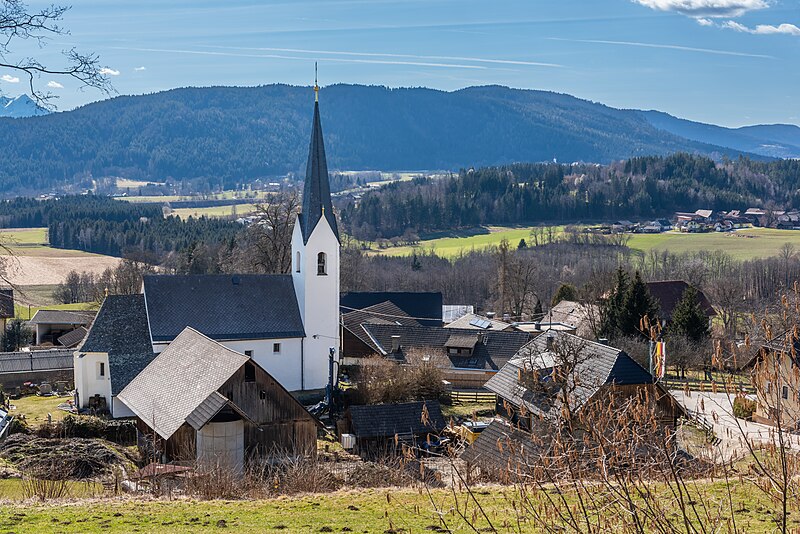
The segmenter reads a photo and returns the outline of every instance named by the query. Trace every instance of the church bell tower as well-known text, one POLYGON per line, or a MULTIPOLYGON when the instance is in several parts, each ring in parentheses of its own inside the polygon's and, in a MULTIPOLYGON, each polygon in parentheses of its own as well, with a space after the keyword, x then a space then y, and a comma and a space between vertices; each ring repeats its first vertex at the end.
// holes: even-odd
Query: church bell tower
POLYGON ((330 349, 334 349, 335 358, 338 362, 340 343, 339 312, 340 262, 340 241, 338 228, 331 201, 330 186, 319 109, 319 87, 315 79, 314 91, 315 97, 311 135, 302 200, 302 210, 296 219, 292 237, 292 277, 306 336, 303 341, 302 372, 302 390, 323 388, 328 382, 328 364, 330 349))

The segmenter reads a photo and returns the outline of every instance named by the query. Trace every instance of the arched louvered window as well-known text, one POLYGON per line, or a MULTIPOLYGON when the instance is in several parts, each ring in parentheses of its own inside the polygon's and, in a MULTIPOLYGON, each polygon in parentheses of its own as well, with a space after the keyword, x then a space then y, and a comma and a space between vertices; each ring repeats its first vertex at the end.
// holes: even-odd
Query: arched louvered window
POLYGON ((326 261, 326 255, 323 251, 318 254, 317 269, 317 275, 326 275, 327 273, 326 266, 327 268, 326 261))

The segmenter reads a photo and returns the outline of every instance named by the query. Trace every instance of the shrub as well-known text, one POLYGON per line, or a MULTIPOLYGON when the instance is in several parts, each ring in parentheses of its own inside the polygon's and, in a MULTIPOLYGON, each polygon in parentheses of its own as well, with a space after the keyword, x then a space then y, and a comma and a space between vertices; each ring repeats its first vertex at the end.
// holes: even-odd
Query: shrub
POLYGON ((751 420, 756 407, 756 402, 744 397, 735 397, 733 405, 733 412, 735 417, 748 420, 751 420))

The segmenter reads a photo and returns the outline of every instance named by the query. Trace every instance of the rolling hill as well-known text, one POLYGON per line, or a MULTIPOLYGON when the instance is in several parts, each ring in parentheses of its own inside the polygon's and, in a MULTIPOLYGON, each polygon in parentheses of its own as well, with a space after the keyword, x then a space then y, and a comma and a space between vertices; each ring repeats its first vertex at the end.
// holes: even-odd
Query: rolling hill
MULTIPOLYGON (((313 96, 309 87, 272 85, 257 87, 186 88, 139 96, 124 96, 93 103, 71 111, 20 119, 0 119, 0 138, 5 139, 0 155, 0 193, 8 195, 72 187, 91 187, 93 177, 114 176, 159 181, 195 180, 200 188, 232 185, 304 170, 313 96)), ((659 155, 681 151, 716 156, 754 155, 770 134, 761 130, 743 131, 736 136, 700 135, 642 111, 617 109, 563 94, 492 86, 473 87, 451 92, 420 88, 391 89, 377 86, 337 85, 324 88, 320 96, 329 164, 332 169, 454 169, 522 161, 606 162, 641 155, 659 155)), ((793 140, 791 128, 782 134, 793 140)), ((766 156, 779 155, 768 149, 766 156)))

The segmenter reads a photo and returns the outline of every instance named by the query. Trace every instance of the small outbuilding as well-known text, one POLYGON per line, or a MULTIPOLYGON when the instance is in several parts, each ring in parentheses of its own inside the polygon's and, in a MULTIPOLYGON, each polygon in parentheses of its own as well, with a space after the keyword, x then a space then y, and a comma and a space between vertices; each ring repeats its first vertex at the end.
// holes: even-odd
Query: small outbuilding
POLYGON ((420 401, 405 403, 356 406, 351 406, 345 414, 344 425, 348 433, 355 436, 356 450, 359 454, 371 454, 392 451, 401 443, 418 445, 437 439, 442 430, 447 426, 438 401, 420 401))

